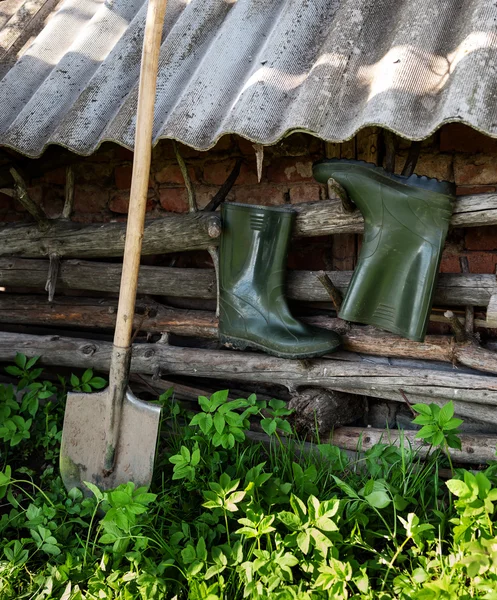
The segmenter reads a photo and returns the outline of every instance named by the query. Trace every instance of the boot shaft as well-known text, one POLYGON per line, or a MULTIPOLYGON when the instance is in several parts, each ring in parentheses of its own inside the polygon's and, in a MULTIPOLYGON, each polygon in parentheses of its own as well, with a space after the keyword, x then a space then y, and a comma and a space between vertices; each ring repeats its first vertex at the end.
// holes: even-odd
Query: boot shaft
POLYGON ((220 271, 220 289, 250 297, 256 296, 263 305, 274 300, 275 294, 282 293, 281 289, 284 285, 289 244, 295 213, 292 209, 255 206, 233 203, 223 203, 222 208, 222 221, 223 227, 220 245, 220 255, 222 259, 220 271))

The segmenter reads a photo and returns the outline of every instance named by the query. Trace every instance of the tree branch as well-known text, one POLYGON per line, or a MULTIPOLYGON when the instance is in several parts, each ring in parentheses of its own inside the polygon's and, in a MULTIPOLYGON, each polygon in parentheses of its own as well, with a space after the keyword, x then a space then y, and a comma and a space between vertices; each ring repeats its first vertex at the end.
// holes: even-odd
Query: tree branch
POLYGON ((16 192, 17 192, 17 199, 29 213, 37 222, 40 229, 46 229, 48 225, 48 219, 40 207, 33 201, 29 195, 25 181, 17 170, 13 166, 9 170, 14 179, 16 192))

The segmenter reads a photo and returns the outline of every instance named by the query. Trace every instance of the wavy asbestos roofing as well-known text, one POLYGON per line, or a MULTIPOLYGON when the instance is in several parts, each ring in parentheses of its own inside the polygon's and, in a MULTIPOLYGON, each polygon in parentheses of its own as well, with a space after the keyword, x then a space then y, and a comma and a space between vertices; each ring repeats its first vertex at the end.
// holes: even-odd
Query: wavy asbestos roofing
MULTIPOLYGON (((423 139, 446 122, 463 122, 497 138, 497 3, 493 0, 169 0, 160 59, 154 137, 175 139, 200 150, 209 149, 223 134, 235 133, 263 144, 272 144, 294 130, 306 131, 328 141, 344 141, 367 125, 380 125, 413 140, 423 139)), ((59 144, 83 155, 91 154, 106 139, 132 148, 141 48, 147 1, 141 0, 6 0, 0 4, 0 78, 0 144, 35 158, 50 144, 59 144)))

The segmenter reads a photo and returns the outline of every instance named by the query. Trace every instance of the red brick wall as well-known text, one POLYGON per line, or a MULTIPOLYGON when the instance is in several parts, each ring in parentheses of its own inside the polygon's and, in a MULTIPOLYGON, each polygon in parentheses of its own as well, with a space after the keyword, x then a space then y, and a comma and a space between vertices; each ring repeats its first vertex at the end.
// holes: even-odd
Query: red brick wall
MULTIPOLYGON (((199 207, 205 206, 228 176, 238 156, 243 158, 241 172, 227 200, 274 205, 312 201, 326 198, 326 190, 312 180, 312 162, 327 156, 353 157, 381 162, 381 140, 376 129, 363 130, 355 139, 343 144, 326 144, 309 135, 295 134, 276 145, 265 149, 262 180, 257 183, 256 160, 252 143, 236 136, 225 136, 209 152, 199 152, 187 147, 179 146, 196 188, 199 207)), ((101 222, 124 219, 128 206, 133 154, 117 145, 107 144, 89 158, 78 157, 53 146, 38 160, 19 159, 29 182, 29 192, 51 219, 60 216, 63 207, 66 172, 64 164, 72 163, 75 171, 75 199, 73 220, 80 222, 101 222)), ((497 190, 497 142, 462 125, 452 123, 423 143, 415 173, 455 181, 458 194, 488 192, 497 190)), ((154 151, 150 184, 148 209, 150 217, 160 216, 166 211, 187 212, 187 195, 170 141, 161 141, 154 151)), ((471 271, 477 273, 494 273, 497 262, 497 226, 452 231, 448 240, 441 267, 442 272, 460 272, 459 256, 467 256, 471 271)), ((350 269, 354 267, 359 240, 357 236, 346 235, 329 238, 295 242, 290 260, 290 267, 317 269, 321 268, 350 269)), ((24 221, 28 216, 19 204, 4 194, 0 194, 0 221, 24 221)), ((395 170, 400 173, 410 144, 399 139, 395 170)))

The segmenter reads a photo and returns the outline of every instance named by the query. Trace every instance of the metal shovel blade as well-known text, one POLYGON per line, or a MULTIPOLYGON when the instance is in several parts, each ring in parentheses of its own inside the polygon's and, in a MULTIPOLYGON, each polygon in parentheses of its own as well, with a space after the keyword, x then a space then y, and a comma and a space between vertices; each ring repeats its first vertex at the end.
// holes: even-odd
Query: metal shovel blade
POLYGON ((104 459, 106 452, 105 422, 111 400, 111 392, 107 389, 97 393, 68 393, 61 444, 60 471, 66 490, 78 486, 86 495, 91 494, 83 482, 90 482, 105 490, 114 488, 121 484, 133 481, 137 487, 150 485, 152 477, 161 408, 157 406, 141 401, 128 389, 123 400, 119 438, 113 472, 104 474, 104 459))

